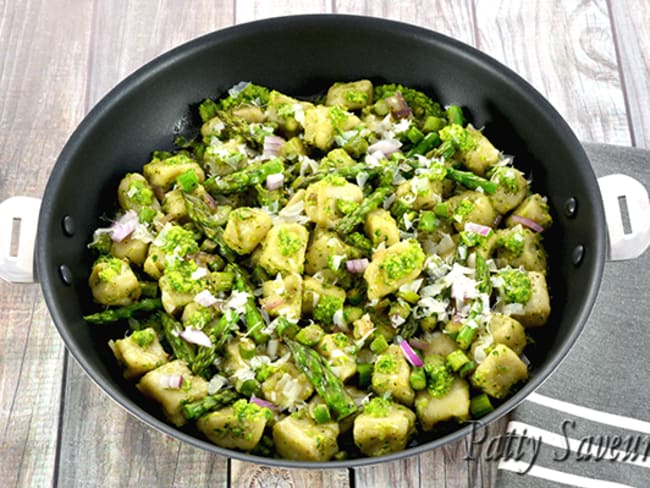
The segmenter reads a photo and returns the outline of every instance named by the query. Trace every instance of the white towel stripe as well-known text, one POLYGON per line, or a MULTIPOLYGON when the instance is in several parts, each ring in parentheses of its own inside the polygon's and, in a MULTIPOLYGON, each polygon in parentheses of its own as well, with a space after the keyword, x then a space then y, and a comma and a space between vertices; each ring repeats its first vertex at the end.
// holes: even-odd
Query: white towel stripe
MULTIPOLYGON (((633 486, 603 480, 576 475, 539 466, 533 466, 527 473, 528 475, 566 485, 582 488, 635 488, 633 486)), ((497 468, 517 473, 521 473, 527 470, 529 466, 527 462, 511 460, 501 461, 497 468)))
POLYGON ((650 423, 639 419, 617 415, 601 411, 559 400, 536 393, 531 393, 526 400, 549 408, 567 413, 587 419, 592 421, 617 427, 640 432, 646 434, 650 434, 650 423))
POLYGON ((527 437, 536 439, 541 438, 543 443, 551 446, 560 448, 564 450, 562 455, 566 454, 567 444, 570 451, 585 456, 590 454, 594 458, 599 458, 605 460, 622 462, 645 468, 650 468, 650 458, 644 459, 644 452, 632 453, 621 450, 614 450, 606 446, 602 448, 605 452, 598 452, 599 445, 589 444, 588 448, 581 440, 568 437, 518 421, 511 421, 508 425, 507 432, 516 433, 527 437))

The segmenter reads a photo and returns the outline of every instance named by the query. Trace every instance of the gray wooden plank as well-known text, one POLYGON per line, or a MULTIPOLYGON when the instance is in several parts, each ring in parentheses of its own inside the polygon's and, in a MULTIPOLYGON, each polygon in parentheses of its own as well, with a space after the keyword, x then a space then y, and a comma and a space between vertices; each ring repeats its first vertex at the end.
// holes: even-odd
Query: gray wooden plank
POLYGON ((315 488, 324 487, 341 488, 350 486, 348 471, 344 469, 318 470, 283 469, 257 465, 231 460, 231 483, 233 487, 250 488, 282 488, 305 487, 315 488))
MULTIPOLYGON (((76 5, 76 15, 71 14, 74 2, 66 0, 37 0, 29 2, 0 2, 0 137, 0 201, 15 195, 41 196, 52 166, 63 144, 83 114, 83 100, 78 97, 85 87, 90 31, 90 6, 76 5)), ((64 347, 52 323, 38 285, 12 285, 0 281, 0 432, 0 478, 3 486, 29 487, 50 485, 55 469, 57 437, 64 347)))
POLYGON ((335 13, 365 15, 400 21, 425 27, 449 36, 471 45, 476 45, 476 36, 472 0, 418 0, 407 2, 396 2, 388 0, 370 2, 362 0, 334 0, 334 9, 335 13))
POLYGON ((650 15, 650 3, 646 0, 608 0, 615 37, 624 87, 626 95, 627 108, 630 121, 633 145, 645 148, 650 148, 650 52, 647 48, 650 44, 650 31, 647 26, 650 15))
MULTIPOLYGON (((69 360, 66 371, 65 408, 63 418, 58 483, 62 486, 175 486, 226 486, 228 477, 228 459, 189 446, 152 430, 127 414, 98 390, 73 360, 69 360)), ((96 2, 94 19, 92 51, 86 99, 86 110, 119 81, 131 72, 157 55, 177 45, 200 35, 232 24, 234 16, 232 1, 215 2, 206 0, 193 2, 191 8, 181 0, 161 0, 156 2, 96 2)))
POLYGON ((606 0, 562 0, 521 2, 517 0, 476 0, 476 15, 479 31, 478 47, 515 70, 545 96, 564 117, 579 138, 588 141, 626 145, 630 143, 629 129, 606 0))
POLYGON ((235 0, 235 22, 238 24, 266 18, 287 15, 322 13, 330 13, 332 10, 332 4, 331 0, 235 0))

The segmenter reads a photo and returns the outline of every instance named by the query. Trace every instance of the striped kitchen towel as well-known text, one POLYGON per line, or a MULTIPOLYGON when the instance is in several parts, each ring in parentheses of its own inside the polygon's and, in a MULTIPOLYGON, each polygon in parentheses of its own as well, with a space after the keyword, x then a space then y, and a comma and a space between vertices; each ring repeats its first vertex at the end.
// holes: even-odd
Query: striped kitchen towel
MULTIPOLYGON (((537 487, 573 486, 593 488, 608 487, 650 487, 650 250, 637 260, 607 263, 599 296, 591 316, 579 340, 555 373, 512 414, 507 433, 500 438, 501 455, 497 476, 497 487, 537 487)), ((619 172, 634 176, 650 189, 650 151, 600 145, 585 145, 595 171, 599 176, 619 172)))

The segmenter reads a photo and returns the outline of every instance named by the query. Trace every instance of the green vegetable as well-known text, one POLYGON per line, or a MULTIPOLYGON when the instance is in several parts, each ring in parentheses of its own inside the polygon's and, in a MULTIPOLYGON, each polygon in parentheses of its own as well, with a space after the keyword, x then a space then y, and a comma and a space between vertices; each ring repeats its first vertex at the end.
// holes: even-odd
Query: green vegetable
POLYGON ((183 329, 180 323, 176 321, 173 317, 165 313, 160 313, 159 315, 161 322, 164 335, 166 341, 176 358, 183 360, 189 364, 193 364, 195 357, 195 351, 193 347, 179 336, 179 334, 183 329))
POLYGON ((252 288, 249 285, 243 271, 238 265, 232 263, 227 266, 227 270, 233 273, 233 289, 237 291, 247 293, 248 297, 246 301, 244 317, 248 333, 258 345, 268 341, 269 335, 262 330, 265 328, 265 323, 261 313, 257 307, 252 288))
POLYGON ((177 179, 178 184, 180 185, 184 192, 188 193, 192 191, 198 187, 199 181, 198 177, 194 171, 191 169, 181 174, 177 179))
POLYGON ((432 232, 436 230, 439 226, 440 222, 435 213, 427 210, 420 213, 418 224, 418 230, 424 232, 432 232))
POLYGON ((484 416, 493 411, 494 409, 487 394, 483 393, 474 397, 470 401, 470 411, 472 415, 477 418, 484 416))
POLYGON ((110 309, 90 315, 84 316, 84 320, 93 324, 105 324, 115 322, 121 320, 128 319, 139 313, 150 312, 158 310, 162 308, 162 301, 158 298, 146 298, 130 305, 114 309, 110 309))
POLYGON ((376 354, 380 354, 388 348, 388 343, 384 335, 380 334, 370 343, 370 350, 376 354))
POLYGON ((461 106, 451 104, 446 109, 446 114, 450 124, 453 124, 461 126, 465 126, 465 120, 461 106))
POLYGON ((314 407, 311 412, 314 419, 318 424, 326 423, 333 421, 328 407, 324 404, 319 404, 314 407))
POLYGON ((349 213, 343 217, 336 227, 337 232, 342 235, 346 235, 352 232, 356 226, 364 222, 366 215, 381 205, 389 194, 394 190, 388 187, 380 187, 362 201, 362 203, 349 213))
POLYGON ((358 381, 358 385, 360 388, 364 388, 368 387, 371 383, 372 374, 373 370, 373 363, 357 363, 358 381))
POLYGON ((461 350, 456 350, 447 355, 446 360, 448 365, 453 371, 457 372, 463 367, 470 362, 470 360, 465 353, 461 350))
POLYGON ((466 187, 474 190, 481 187, 486 194, 494 194, 498 188, 498 184, 476 175, 471 172, 462 171, 451 168, 447 171, 447 176, 451 179, 461 184, 466 187))
POLYGON ((427 385, 427 380, 425 371, 423 367, 414 367, 411 372, 410 377, 410 384, 413 389, 417 391, 425 389, 427 385))
POLYGON ((238 193, 252 186, 265 182, 269 175, 280 173, 284 170, 284 166, 280 158, 276 158, 256 166, 251 166, 237 172, 221 177, 214 176, 207 179, 204 183, 205 188, 213 195, 238 193))
POLYGON ((246 104, 264 107, 269 103, 270 90, 266 87, 249 82, 239 90, 235 92, 231 92, 227 97, 220 99, 217 105, 219 108, 225 110, 237 107, 237 106, 246 104))
POLYGON ((466 349, 470 346, 476 335, 477 329, 468 325, 463 325, 459 330, 456 336, 456 341, 461 349, 466 349))
POLYGON ((331 370, 323 358, 316 351, 293 340, 287 340, 286 343, 290 350, 294 361, 298 367, 307 377, 313 385, 316 390, 326 403, 333 414, 335 419, 339 421, 358 410, 352 398, 346 390, 342 382, 331 370))
POLYGON ((389 84, 375 86, 374 93, 375 100, 382 100, 399 92, 403 97, 412 111, 415 118, 423 122, 429 116, 434 116, 439 117, 445 115, 440 105, 432 100, 429 96, 418 90, 399 84, 389 84))
POLYGON ((223 390, 213 395, 209 395, 197 401, 183 404, 181 410, 184 416, 189 420, 195 420, 207 413, 213 411, 218 410, 234 402, 240 397, 237 393, 231 390, 223 390))

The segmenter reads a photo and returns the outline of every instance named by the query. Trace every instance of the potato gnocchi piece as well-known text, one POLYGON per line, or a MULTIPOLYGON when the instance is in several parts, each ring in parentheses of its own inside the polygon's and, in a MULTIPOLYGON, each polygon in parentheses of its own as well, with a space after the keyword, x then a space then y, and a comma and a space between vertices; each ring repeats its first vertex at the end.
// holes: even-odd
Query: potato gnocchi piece
POLYGON ((166 418, 174 425, 178 427, 184 425, 187 421, 180 410, 184 402, 193 402, 206 396, 208 392, 207 383, 203 378, 193 375, 184 361, 180 360, 174 360, 148 372, 141 378, 137 385, 138 390, 146 396, 154 400, 161 405, 166 418), (180 380, 181 386, 177 388, 176 382, 180 380))
POLYGON ((277 452, 285 459, 304 461, 328 461, 339 451, 337 439, 340 431, 338 422, 329 422, 318 424, 314 421, 305 408, 304 408, 273 424, 273 438, 277 452))
POLYGON ((92 292, 95 301, 104 305, 123 306, 134 303, 140 296, 141 292, 140 285, 136 276, 129 264, 128 260, 105 256, 97 259, 94 265, 88 282, 92 292))
POLYGON ((126 338, 108 342, 112 351, 118 362, 124 367, 123 376, 128 380, 136 379, 149 371, 158 367, 168 361, 169 356, 163 349, 153 328, 147 328, 142 330, 136 331, 126 338))
POLYGON ((509 348, 502 344, 497 344, 489 352, 486 357, 477 368, 470 378, 473 386, 482 390, 489 395, 495 398, 500 399, 506 397, 518 383, 522 382, 528 378, 528 371, 527 367, 519 357, 509 348))
POLYGON ((272 228, 267 232, 262 244, 261 252, 259 256, 259 264, 268 272, 272 274, 303 273, 304 267, 305 255, 309 238, 309 232, 304 226, 294 223, 280 224, 272 228))
POLYGON ((469 414, 470 400, 469 387, 466 381, 460 378, 456 377, 453 382, 449 391, 443 397, 435 397, 426 389, 418 392, 415 397, 415 408, 417 416, 424 431, 431 431, 437 423, 453 419, 464 420, 468 418, 469 414))
POLYGON ((241 255, 249 254, 260 244, 273 225, 271 217, 261 209, 245 207, 241 207, 231 211, 229 215, 226 227, 223 234, 223 238, 226 244, 237 253, 241 255))
POLYGON ((317 225, 326 228, 333 229, 337 223, 343 216, 337 208, 337 201, 341 200, 346 202, 359 203, 363 200, 363 193, 360 187, 354 184, 347 182, 344 178, 335 176, 329 176, 315 183, 311 184, 306 190, 305 197, 305 212, 309 219, 317 225))
POLYGON ((355 443, 362 453, 368 456, 380 456, 404 450, 410 438, 415 432, 416 415, 410 409, 399 404, 377 397, 371 400, 354 420, 353 435, 355 443))

